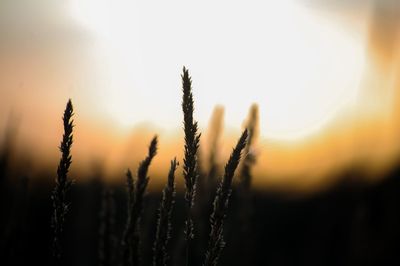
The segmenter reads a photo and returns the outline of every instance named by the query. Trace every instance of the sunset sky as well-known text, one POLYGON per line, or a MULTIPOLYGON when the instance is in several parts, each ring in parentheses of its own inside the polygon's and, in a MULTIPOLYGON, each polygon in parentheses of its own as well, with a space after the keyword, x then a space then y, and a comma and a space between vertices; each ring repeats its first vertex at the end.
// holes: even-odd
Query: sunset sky
POLYGON ((222 110, 224 125, 221 146, 221 164, 225 160, 242 127, 251 105, 256 102, 259 106, 260 132, 256 151, 259 155, 256 185, 289 186, 305 189, 334 182, 330 178, 333 172, 354 165, 363 165, 374 179, 398 157, 400 145, 400 109, 399 105, 400 73, 400 2, 393 0, 327 0, 233 1, 153 1, 89 0, 51 1, 5 0, 0 2, 0 137, 4 136, 5 129, 11 120, 17 124, 17 140, 18 154, 38 169, 43 166, 37 155, 46 162, 45 166, 56 164, 57 147, 62 131, 60 118, 67 99, 73 99, 76 115, 76 140, 73 151, 75 167, 89 173, 96 162, 102 161, 108 173, 122 172, 128 167, 136 168, 137 162, 144 154, 147 143, 153 134, 160 135, 160 152, 153 171, 163 174, 174 156, 181 160, 183 145, 180 74, 184 65, 192 74, 196 117, 203 132, 203 143, 206 148, 209 122, 216 106, 222 110))

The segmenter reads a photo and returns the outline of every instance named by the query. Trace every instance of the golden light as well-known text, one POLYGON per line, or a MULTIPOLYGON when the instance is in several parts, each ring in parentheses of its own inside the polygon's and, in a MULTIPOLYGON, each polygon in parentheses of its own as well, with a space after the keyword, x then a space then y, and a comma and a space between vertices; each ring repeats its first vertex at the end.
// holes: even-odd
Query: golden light
POLYGON ((204 1, 189 4, 184 1, 147 2, 99 0, 74 0, 71 7, 74 18, 94 35, 98 53, 104 60, 104 74, 94 96, 106 115, 110 116, 124 127, 129 127, 139 122, 148 121, 168 130, 181 127, 180 98, 180 80, 178 74, 183 65, 187 65, 193 74, 196 103, 196 113, 201 125, 205 127, 214 106, 218 104, 225 106, 227 127, 240 128, 251 103, 260 103, 262 135, 274 139, 298 139, 315 132, 334 118, 337 113, 350 108, 356 103, 365 59, 364 35, 345 30, 332 20, 324 17, 295 1, 254 2, 244 5, 231 1, 204 1))

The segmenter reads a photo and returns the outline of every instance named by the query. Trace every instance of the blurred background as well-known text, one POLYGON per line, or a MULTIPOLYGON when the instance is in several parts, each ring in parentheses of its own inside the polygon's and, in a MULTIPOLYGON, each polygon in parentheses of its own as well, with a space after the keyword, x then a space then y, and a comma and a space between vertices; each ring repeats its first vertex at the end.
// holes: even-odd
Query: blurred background
MULTIPOLYGON (((157 205, 171 159, 183 160, 183 138, 181 104, 181 74, 183 65, 189 69, 193 80, 195 113, 202 135, 199 155, 202 173, 220 176, 231 149, 243 128, 254 124, 254 141, 248 151, 257 161, 252 165, 251 198, 252 214, 245 219, 254 226, 248 253, 242 255, 243 261, 235 257, 242 238, 235 238, 235 229, 243 225, 239 214, 242 207, 240 192, 234 193, 223 265, 400 265, 400 259, 395 251, 400 235, 399 189, 400 121, 400 2, 396 0, 315 0, 249 1, 174 1, 76 0, 63 1, 43 0, 1 0, 0 5, 0 171, 3 193, 2 205, 8 215, 3 220, 2 256, 14 264, 24 263, 27 257, 47 264, 48 256, 50 196, 60 155, 58 149, 63 131, 61 117, 67 101, 71 97, 75 109, 71 175, 77 184, 72 192, 73 206, 69 217, 66 265, 96 265, 98 212, 101 208, 101 186, 114 187, 117 202, 118 224, 123 226, 125 172, 128 167, 135 171, 139 162, 145 156, 150 138, 159 135, 160 149, 150 169, 147 221, 149 229, 154 224, 157 205), (26 257, 17 255, 26 252, 26 257)), ((183 189, 182 168, 177 169, 178 192, 183 189)), ((176 219, 179 225, 184 215, 178 213, 176 219)))

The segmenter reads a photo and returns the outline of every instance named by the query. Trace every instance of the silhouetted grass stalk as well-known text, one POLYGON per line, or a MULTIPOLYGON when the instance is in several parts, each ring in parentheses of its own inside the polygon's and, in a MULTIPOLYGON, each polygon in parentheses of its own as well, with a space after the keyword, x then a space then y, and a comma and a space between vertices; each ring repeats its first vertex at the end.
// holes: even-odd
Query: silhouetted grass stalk
POLYGON ((126 224, 122 237, 121 245, 122 247, 122 264, 125 266, 131 265, 132 261, 131 257, 131 253, 130 249, 132 245, 131 243, 132 231, 132 211, 134 200, 135 189, 134 188, 134 180, 131 172, 129 168, 126 173, 127 181, 127 217, 126 224))
POLYGON ((156 236, 153 248, 153 266, 167 266, 169 258, 168 251, 168 244, 172 228, 171 219, 173 209, 175 200, 175 171, 178 165, 176 159, 172 160, 168 176, 168 180, 166 185, 163 191, 162 199, 160 204, 159 213, 157 224, 156 236))
POLYGON ((253 255, 254 249, 254 231, 252 230, 253 212, 252 195, 251 186, 253 177, 252 174, 252 170, 255 164, 256 164, 257 154, 255 150, 256 143, 259 133, 259 113, 257 104, 253 104, 250 108, 246 124, 248 132, 248 137, 246 146, 243 151, 244 155, 243 161, 240 168, 240 171, 238 187, 238 194, 239 210, 237 213, 238 220, 237 221, 238 230, 235 235, 237 248, 241 248, 241 255, 239 259, 239 264, 248 264, 253 265, 254 263, 253 255), (247 243, 244 246, 243 243, 247 243))
POLYGON ((208 164, 209 164, 208 179, 209 184, 208 189, 211 187, 215 187, 218 175, 219 165, 218 161, 220 145, 220 141, 223 130, 224 121, 224 108, 221 106, 217 106, 214 110, 212 116, 209 126, 208 133, 209 131, 208 142, 209 149, 208 164))
POLYGON ((229 159, 225 167, 225 172, 219 184, 213 204, 214 208, 210 217, 211 231, 205 258, 204 266, 216 266, 221 253, 225 245, 223 237, 223 227, 226 214, 232 189, 232 182, 235 171, 241 159, 241 153, 245 146, 248 135, 247 129, 242 134, 236 146, 233 150, 229 159))
POLYGON ((130 170, 128 168, 127 175, 128 197, 128 213, 126 226, 122 238, 123 266, 138 266, 140 261, 139 252, 139 246, 140 242, 139 235, 139 228, 141 216, 143 209, 143 198, 148 184, 149 178, 147 175, 150 164, 156 154, 158 141, 156 135, 152 140, 149 147, 147 156, 139 165, 136 183, 134 181, 130 170))
POLYGON ((239 185, 240 183, 240 189, 245 191, 242 193, 246 193, 250 188, 252 180, 251 170, 253 166, 256 162, 256 155, 254 151, 254 144, 258 136, 258 120, 259 122, 258 108, 257 104, 253 104, 250 109, 246 125, 248 132, 248 137, 246 146, 244 149, 244 157, 242 165, 240 172, 239 185))
POLYGON ((62 154, 57 171, 57 177, 55 181, 55 187, 52 194, 53 208, 53 215, 51 219, 51 225, 53 229, 54 236, 53 241, 53 254, 56 259, 60 259, 61 255, 60 238, 64 227, 65 217, 69 210, 69 204, 67 201, 66 195, 71 186, 72 182, 68 177, 69 168, 72 162, 71 152, 71 148, 73 141, 73 127, 74 127, 72 118, 73 114, 73 106, 71 100, 69 100, 66 107, 63 117, 64 134, 59 148, 62 154))
POLYGON ((198 128, 197 122, 193 121, 194 104, 192 92, 192 82, 188 70, 184 67, 182 76, 182 83, 183 93, 182 108, 184 116, 184 128, 185 138, 184 155, 183 174, 185 181, 185 185, 186 189, 184 198, 187 204, 187 214, 184 232, 185 232, 186 248, 186 266, 193 265, 191 261, 193 259, 192 254, 192 242, 194 238, 193 206, 196 193, 196 185, 198 176, 197 169, 197 153, 199 146, 200 136, 197 132, 198 128))

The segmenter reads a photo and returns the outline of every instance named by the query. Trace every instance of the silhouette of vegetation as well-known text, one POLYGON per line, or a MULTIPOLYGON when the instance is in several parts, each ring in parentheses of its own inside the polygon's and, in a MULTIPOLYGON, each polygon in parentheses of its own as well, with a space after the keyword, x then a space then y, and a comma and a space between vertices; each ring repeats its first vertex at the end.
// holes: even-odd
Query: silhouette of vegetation
POLYGON ((239 181, 237 189, 238 191, 238 198, 241 207, 237 214, 237 222, 238 232, 236 245, 241 248, 243 256, 239 259, 243 264, 248 263, 253 264, 253 256, 251 256, 252 249, 254 249, 254 245, 253 241, 254 237, 253 231, 251 227, 251 223, 253 212, 253 207, 252 201, 253 201, 251 185, 253 177, 252 172, 253 168, 256 164, 257 156, 256 144, 259 133, 259 113, 257 104, 253 104, 250 108, 247 120, 245 122, 245 126, 248 131, 248 137, 246 145, 243 152, 244 156, 241 166, 240 165, 239 181), (245 247, 240 243, 246 243, 245 247))
POLYGON ((193 206, 195 202, 197 179, 198 179, 197 164, 197 155, 200 139, 200 134, 197 133, 198 129, 197 121, 196 123, 193 118, 194 106, 192 91, 192 81, 188 70, 184 67, 182 76, 182 84, 183 92, 182 107, 184 118, 185 148, 184 146, 183 174, 185 181, 186 192, 185 193, 185 198, 187 205, 187 215, 184 232, 186 237, 186 265, 189 266, 194 264, 192 252, 192 242, 194 238, 193 206))
POLYGON ((240 161, 241 153, 244 148, 246 144, 246 140, 248 136, 247 130, 245 130, 241 136, 228 161, 225 167, 225 173, 218 187, 213 205, 214 205, 213 211, 210 217, 211 228, 210 237, 207 248, 205 261, 203 265, 207 266, 212 265, 217 265, 222 250, 225 246, 225 242, 223 236, 223 227, 228 206, 232 190, 232 182, 235 171, 240 161))
POLYGON ((123 250, 123 264, 127 266, 139 265, 140 261, 140 241, 139 237, 140 227, 140 221, 143 210, 143 198, 150 178, 147 175, 149 167, 156 154, 158 141, 157 137, 154 137, 149 145, 148 155, 139 165, 136 182, 133 181, 132 175, 129 169, 127 173, 128 183, 128 216, 122 242, 123 250))
POLYGON ((90 174, 95 175, 94 182, 80 182, 70 190, 72 183, 69 173, 72 160, 71 149, 73 142, 73 104, 68 100, 63 117, 63 134, 60 149, 61 153, 55 184, 45 181, 52 173, 29 171, 21 176, 22 162, 10 163, 15 137, 8 136, 2 150, 1 178, 8 181, 2 183, 0 254, 1 265, 122 265, 126 266, 207 265, 266 265, 270 266, 303 265, 399 265, 398 244, 400 237, 400 161, 376 183, 361 182, 362 178, 369 175, 357 166, 336 174, 340 181, 329 189, 305 196, 289 194, 273 190, 259 191, 253 185, 254 168, 257 162, 257 142, 259 131, 259 113, 257 105, 251 106, 244 130, 229 158, 219 179, 219 160, 223 126, 223 109, 218 109, 212 119, 209 145, 202 146, 207 161, 202 162, 199 156, 200 135, 197 124, 193 117, 194 107, 191 76, 185 67, 181 76, 183 91, 182 107, 184 118, 184 137, 183 180, 179 181, 177 159, 172 160, 162 194, 155 190, 147 191, 149 180, 148 172, 158 149, 158 137, 151 140, 145 159, 140 162, 135 177, 128 168, 126 175, 126 184, 115 177, 116 183, 99 183, 104 170, 100 164, 90 174), (205 185, 200 191, 197 186, 200 176, 205 185), (179 183, 184 184, 184 190, 179 191, 179 183))
POLYGON ((63 117, 64 134, 59 148, 62 154, 57 171, 56 184, 52 194, 53 206, 53 215, 51 220, 51 224, 54 231, 53 246, 53 254, 57 261, 61 256, 60 238, 64 227, 65 217, 68 212, 70 207, 67 198, 67 193, 73 183, 68 177, 69 168, 72 162, 71 149, 73 141, 73 127, 74 127, 72 118, 73 114, 73 106, 71 100, 69 100, 66 107, 63 117))
POLYGON ((241 169, 240 178, 240 187, 244 190, 243 193, 248 193, 250 188, 252 179, 251 170, 254 165, 255 165, 256 161, 255 143, 258 137, 259 133, 259 117, 258 106, 255 104, 253 104, 250 109, 248 118, 246 122, 246 127, 248 131, 248 140, 246 146, 244 150, 244 154, 245 154, 241 169))
POLYGON ((159 210, 159 216, 157 224, 156 236, 153 249, 154 254, 153 257, 153 266, 164 266, 168 265, 168 261, 170 256, 168 254, 168 244, 171 237, 172 225, 171 218, 172 220, 172 213, 175 200, 175 172, 178 164, 175 158, 174 160, 171 161, 170 171, 169 171, 167 183, 163 191, 163 194, 159 210))
POLYGON ((218 174, 219 164, 218 160, 219 156, 220 144, 223 130, 224 108, 218 105, 214 110, 211 119, 208 132, 208 149, 209 153, 208 160, 208 182, 209 186, 215 185, 218 174))

